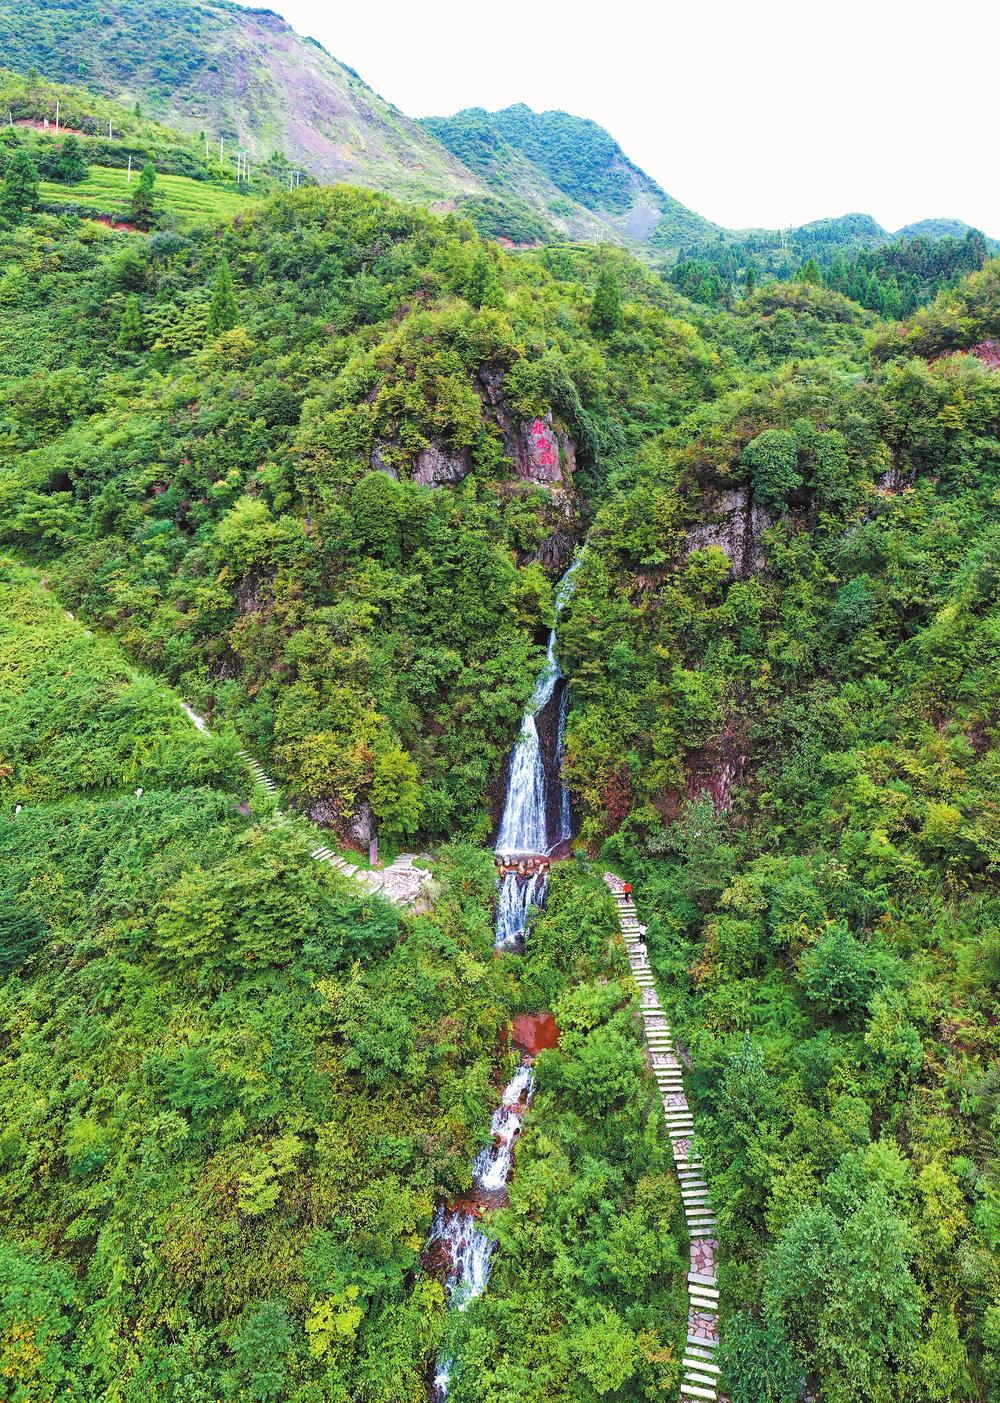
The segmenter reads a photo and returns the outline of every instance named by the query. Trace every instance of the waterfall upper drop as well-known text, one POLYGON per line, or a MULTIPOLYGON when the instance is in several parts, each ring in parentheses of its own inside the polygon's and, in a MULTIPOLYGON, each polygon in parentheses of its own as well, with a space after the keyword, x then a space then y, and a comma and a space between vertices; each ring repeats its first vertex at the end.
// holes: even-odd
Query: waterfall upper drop
MULTIPOLYGON (((556 656, 556 631, 554 627, 549 635, 545 660, 510 760, 506 800, 494 849, 501 855, 544 854, 572 835, 569 794, 561 775, 568 701, 565 686, 560 693, 553 751, 547 767, 540 727, 542 717, 563 677, 556 656)), ((556 614, 561 611, 572 590, 572 576, 579 562, 575 561, 563 577, 556 590, 556 614)))

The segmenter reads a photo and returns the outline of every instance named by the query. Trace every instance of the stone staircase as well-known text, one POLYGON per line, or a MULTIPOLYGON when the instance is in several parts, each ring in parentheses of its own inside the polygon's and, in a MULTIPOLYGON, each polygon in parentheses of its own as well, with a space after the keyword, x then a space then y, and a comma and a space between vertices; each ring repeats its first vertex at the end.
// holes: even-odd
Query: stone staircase
POLYGON ((724 1403, 718 1392, 720 1369, 713 1360, 719 1343, 716 1222, 700 1158, 693 1151, 694 1120, 684 1092, 682 1064, 678 1056, 667 1017, 659 1001, 643 937, 645 933, 630 897, 623 892, 621 880, 609 873, 604 876, 613 897, 634 978, 641 991, 641 1015, 653 1072, 660 1090, 679 1182, 690 1243, 690 1266, 687 1278, 689 1307, 680 1399, 724 1403))
MULTIPOLYGON (((310 855, 315 860, 324 862, 345 876, 354 878, 374 892, 399 905, 410 905, 416 902, 429 878, 429 872, 416 866, 416 854, 401 854, 386 868, 362 869, 348 861, 329 847, 320 845, 310 855)), ((247 766, 257 786, 273 797, 279 796, 278 784, 267 774, 262 763, 242 748, 238 753, 247 766)), ((185 703, 181 702, 182 708, 195 727, 206 735, 210 732, 206 721, 185 703)))

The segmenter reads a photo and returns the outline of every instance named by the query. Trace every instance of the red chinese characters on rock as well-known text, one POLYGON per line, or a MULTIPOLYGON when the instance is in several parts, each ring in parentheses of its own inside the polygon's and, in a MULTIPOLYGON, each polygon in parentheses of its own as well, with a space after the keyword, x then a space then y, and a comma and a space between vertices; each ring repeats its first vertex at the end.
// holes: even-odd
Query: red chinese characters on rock
POLYGON ((558 452, 552 437, 552 430, 543 420, 536 418, 530 427, 533 441, 533 456, 538 467, 547 468, 557 468, 559 464, 558 452))
POLYGON ((517 475, 524 480, 541 484, 561 484, 567 475, 572 476, 575 457, 570 440, 556 431, 546 418, 537 417, 524 423, 519 428, 514 458, 517 475))

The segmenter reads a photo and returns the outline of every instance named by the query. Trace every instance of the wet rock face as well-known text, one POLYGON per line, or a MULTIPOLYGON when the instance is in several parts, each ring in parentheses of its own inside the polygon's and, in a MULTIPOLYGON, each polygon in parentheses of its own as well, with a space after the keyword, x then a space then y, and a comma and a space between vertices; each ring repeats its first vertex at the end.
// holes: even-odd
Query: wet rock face
POLYGON ((467 476, 471 468, 471 457, 468 449, 447 452, 440 448, 432 446, 421 451, 418 456, 413 474, 413 481, 422 485, 439 486, 452 485, 461 481, 467 476))
POLYGON ((775 514, 754 501, 749 486, 742 487, 721 491, 708 499, 708 519, 692 527, 687 538, 686 553, 714 546, 724 551, 732 563, 733 576, 743 580, 762 568, 764 561, 761 546, 763 534, 777 519, 775 514))

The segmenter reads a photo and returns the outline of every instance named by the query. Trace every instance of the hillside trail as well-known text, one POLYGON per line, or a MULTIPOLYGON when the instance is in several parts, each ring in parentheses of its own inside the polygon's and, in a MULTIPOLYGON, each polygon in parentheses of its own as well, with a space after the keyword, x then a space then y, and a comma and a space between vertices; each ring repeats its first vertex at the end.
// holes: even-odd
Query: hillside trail
MULTIPOLYGON (((371 892, 382 896, 397 905, 412 906, 419 902, 430 879, 429 870, 416 864, 428 860, 420 855, 409 853, 400 854, 387 867, 366 869, 351 863, 328 846, 320 845, 311 852, 312 858, 361 883, 371 892)), ((241 747, 238 753, 247 766, 257 786, 276 801, 280 801, 279 787, 260 762, 245 749, 241 747)), ((194 726, 204 734, 211 734, 207 721, 182 700, 180 705, 194 726)))

